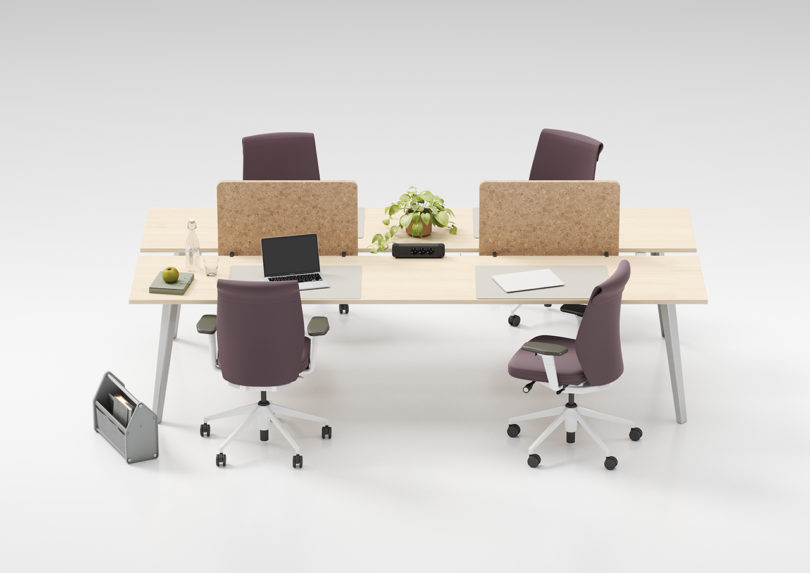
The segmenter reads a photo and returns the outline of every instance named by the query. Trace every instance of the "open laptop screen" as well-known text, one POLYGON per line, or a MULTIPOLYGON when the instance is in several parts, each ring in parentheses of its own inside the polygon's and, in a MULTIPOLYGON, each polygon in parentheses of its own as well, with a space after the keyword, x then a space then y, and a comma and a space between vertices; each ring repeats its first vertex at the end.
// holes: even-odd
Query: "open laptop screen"
POLYGON ((317 238, 316 234, 299 235, 267 238, 262 238, 261 242, 264 273, 265 277, 313 273, 320 271, 317 238))

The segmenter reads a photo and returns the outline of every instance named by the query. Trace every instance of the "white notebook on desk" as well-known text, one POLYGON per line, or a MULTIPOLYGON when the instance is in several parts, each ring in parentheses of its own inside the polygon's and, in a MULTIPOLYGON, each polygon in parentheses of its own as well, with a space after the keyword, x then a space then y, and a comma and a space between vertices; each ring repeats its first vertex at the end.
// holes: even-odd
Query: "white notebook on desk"
POLYGON ((563 281, 550 269, 533 270, 492 275, 492 279, 507 293, 555 287, 564 285, 563 281))

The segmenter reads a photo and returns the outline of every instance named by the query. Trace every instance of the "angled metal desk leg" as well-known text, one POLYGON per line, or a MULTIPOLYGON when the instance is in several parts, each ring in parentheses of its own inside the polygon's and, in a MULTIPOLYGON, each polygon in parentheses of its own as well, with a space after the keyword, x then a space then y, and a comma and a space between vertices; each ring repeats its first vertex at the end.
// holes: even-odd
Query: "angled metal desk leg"
POLYGON ((677 422, 682 424, 687 421, 683 380, 678 330, 676 311, 676 306, 672 304, 662 304, 658 305, 664 331, 674 404, 677 422))
MULTIPOLYGON (((177 339, 177 334, 179 322, 179 315, 180 309, 179 305, 175 305, 177 309, 178 318, 175 319, 174 324, 173 330, 171 334, 172 339, 177 339)), ((185 256, 185 251, 178 251, 173 253, 176 256, 185 256)), ((160 415, 157 416, 160 422, 160 415)))
POLYGON ((158 423, 162 422, 162 417, 166 391, 168 374, 174 337, 177 331, 180 304, 164 304, 162 310, 157 365, 156 370, 153 403, 153 410, 157 416, 158 423))
MULTIPOLYGON (((662 308, 662 305, 658 305, 658 311, 661 336, 665 338, 664 320, 662 308)), ((652 252, 650 256, 662 256, 664 253, 656 252, 652 252)))
POLYGON ((175 318, 173 322, 173 326, 171 334, 171 337, 173 340, 177 338, 179 323, 180 305, 171 305, 176 307, 176 312, 177 316, 175 318))

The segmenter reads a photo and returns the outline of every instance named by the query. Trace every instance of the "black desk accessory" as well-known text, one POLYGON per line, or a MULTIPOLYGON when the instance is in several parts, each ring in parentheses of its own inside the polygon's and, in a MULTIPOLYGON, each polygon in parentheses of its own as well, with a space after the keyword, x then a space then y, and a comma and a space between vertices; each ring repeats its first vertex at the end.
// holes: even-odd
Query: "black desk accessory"
POLYGON ((442 243, 394 243, 392 246, 392 254, 394 258, 443 258, 445 254, 445 245, 442 243))

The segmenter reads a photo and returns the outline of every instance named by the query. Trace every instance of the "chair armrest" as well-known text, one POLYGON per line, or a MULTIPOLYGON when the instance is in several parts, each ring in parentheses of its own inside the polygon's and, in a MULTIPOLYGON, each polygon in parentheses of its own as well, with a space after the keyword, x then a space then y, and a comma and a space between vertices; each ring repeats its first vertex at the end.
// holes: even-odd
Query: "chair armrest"
POLYGON ((312 317, 308 324, 307 328, 307 332, 309 336, 321 336, 327 334, 329 330, 329 323, 327 318, 323 316, 316 316, 312 317))
POLYGON ((587 305, 575 304, 564 304, 560 308, 561 312, 575 315, 581 318, 584 314, 587 305))
POLYGON ((522 349, 537 354, 548 356, 560 356, 567 353, 568 349, 561 345, 536 341, 529 341, 522 346, 522 349))
POLYGON ((216 333, 216 315, 212 315, 203 315, 197 323, 196 328, 198 333, 210 335, 216 333))

